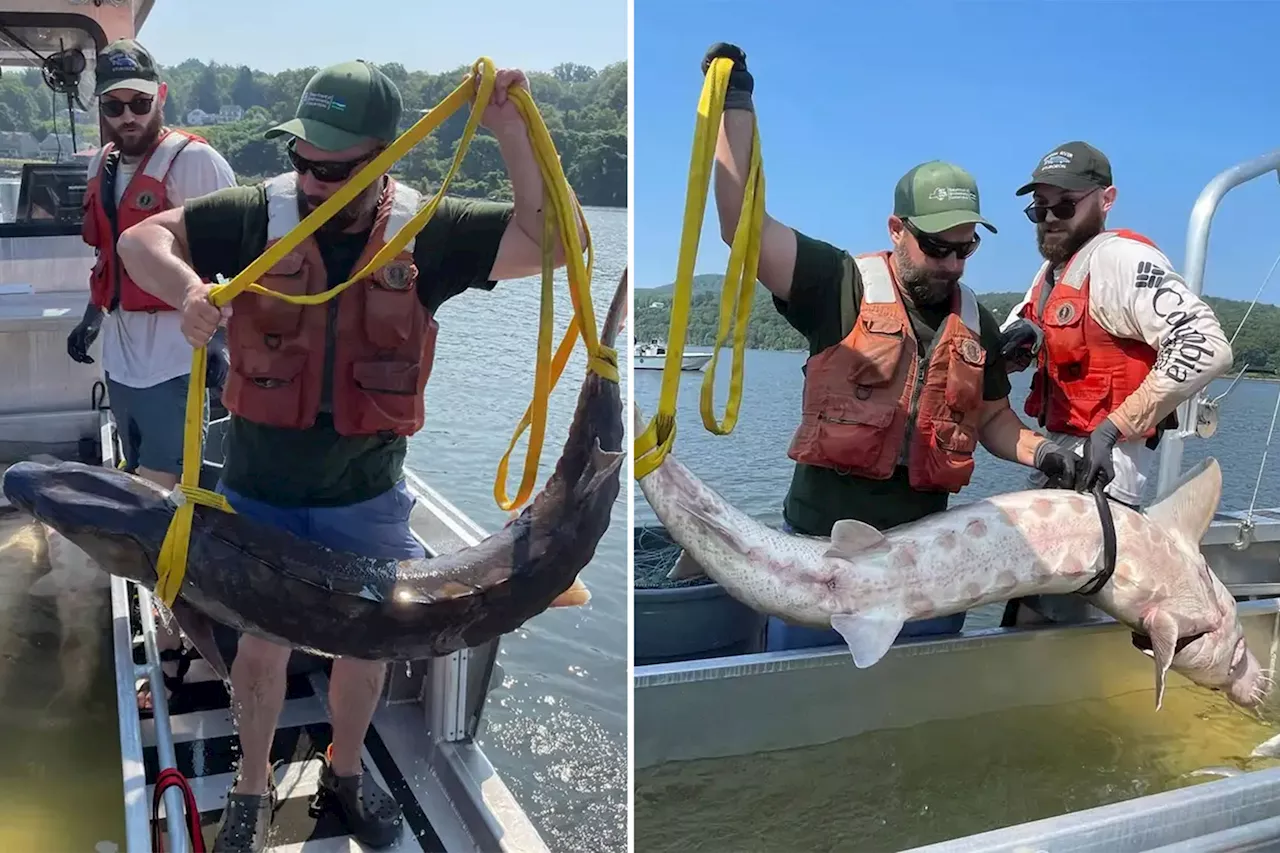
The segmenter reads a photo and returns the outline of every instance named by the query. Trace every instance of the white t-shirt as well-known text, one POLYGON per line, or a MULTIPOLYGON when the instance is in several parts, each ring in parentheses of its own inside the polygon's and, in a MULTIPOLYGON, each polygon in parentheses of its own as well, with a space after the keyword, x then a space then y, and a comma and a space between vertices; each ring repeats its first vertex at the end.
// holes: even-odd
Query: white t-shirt
MULTIPOLYGON (((103 368, 113 381, 135 388, 150 387, 191 372, 192 348, 180 330, 180 315, 178 311, 132 312, 114 310, 104 316, 100 332, 103 368)), ((176 156, 166 179, 166 190, 171 206, 180 206, 187 200, 236 184, 234 173, 226 159, 209 145, 192 141, 176 156)), ((137 169, 138 162, 126 163, 121 159, 114 188, 117 206, 137 169)))
MULTIPOLYGON (((1155 247, 1130 239, 1112 239, 1100 244, 1090 259, 1089 314, 1100 327, 1116 337, 1144 341, 1158 352, 1154 366, 1137 390, 1118 406, 1112 416, 1128 434, 1139 435, 1158 423, 1157 410, 1190 398, 1233 366, 1233 353, 1214 311, 1188 288, 1167 257, 1155 247)), ((1118 499, 1138 504, 1146 485, 1148 467, 1154 455, 1141 437, 1119 442, 1113 454, 1116 477, 1108 491, 1118 499)), ((1015 322, 1034 292, 1034 281, 1023 300, 1013 308, 1001 329, 1015 322)), ((1065 449, 1074 449, 1083 444, 1083 439, 1053 435, 1065 449)), ((1054 272, 1055 280, 1064 272, 1061 265, 1054 272)))

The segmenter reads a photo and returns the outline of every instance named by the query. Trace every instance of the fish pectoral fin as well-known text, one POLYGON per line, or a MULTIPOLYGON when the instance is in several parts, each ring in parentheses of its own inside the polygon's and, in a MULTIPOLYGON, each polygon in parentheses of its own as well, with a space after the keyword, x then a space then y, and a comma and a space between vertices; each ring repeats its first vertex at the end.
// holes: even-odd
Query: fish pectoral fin
POLYGON ((553 600, 549 606, 549 608, 583 606, 591 600, 591 594, 588 588, 579 578, 575 578, 572 585, 553 600))
POLYGON ((208 617, 196 610, 184 600, 179 597, 174 603, 170 610, 179 628, 200 655, 215 673, 224 683, 230 681, 230 673, 213 634, 213 623, 208 617))
POLYGON ((886 612, 857 613, 839 613, 831 615, 831 627, 839 633, 846 642, 858 668, 867 668, 878 662, 887 652, 901 631, 904 623, 903 619, 886 612))
POLYGON ((668 580, 681 580, 702 577, 706 577, 705 572, 699 563, 686 550, 682 552, 674 565, 667 575, 668 580))
POLYGON ((1143 616, 1142 626, 1151 644, 1151 648, 1156 670, 1156 711, 1161 709, 1166 680, 1166 675, 1171 665, 1178 637, 1178 627, 1176 621, 1171 615, 1157 609, 1143 616))
POLYGON ((831 547, 823 556, 852 558, 861 551, 876 547, 885 542, 885 536, 870 525, 856 520, 846 519, 835 522, 831 537, 831 547))

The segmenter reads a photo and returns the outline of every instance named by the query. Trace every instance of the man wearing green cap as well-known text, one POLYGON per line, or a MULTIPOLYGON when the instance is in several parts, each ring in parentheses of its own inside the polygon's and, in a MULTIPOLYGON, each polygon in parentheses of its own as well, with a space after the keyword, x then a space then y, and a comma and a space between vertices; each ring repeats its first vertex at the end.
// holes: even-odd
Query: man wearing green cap
MULTIPOLYGON (((1086 491, 1101 483, 1111 499, 1137 508, 1143 500, 1150 465, 1163 429, 1176 426, 1175 408, 1232 367, 1232 349, 1211 307, 1187 288, 1167 257, 1146 237, 1131 230, 1106 228, 1106 219, 1117 198, 1110 161, 1098 148, 1079 140, 1056 146, 1040 158, 1029 181, 1015 194, 1033 196, 1024 213, 1036 226, 1037 245, 1044 260, 1024 300, 1012 309, 1002 329, 1002 346, 1009 370, 1018 371, 1037 365, 1025 409, 1060 446, 1081 457, 1075 487, 1086 491)), ((1075 621, 1101 615, 1082 596, 1034 596, 1020 601, 1050 621, 1075 621)), ((1036 621, 1015 599, 1006 611, 1006 621, 1036 621)), ((1032 488, 1045 485, 1033 475, 1032 488)))
MULTIPOLYGON (((1000 354, 998 322, 961 281, 966 259, 979 247, 978 224, 995 234, 996 229, 981 216, 977 183, 963 168, 935 160, 912 168, 898 181, 888 227, 893 249, 852 257, 843 250, 795 231, 765 214, 757 277, 773 295, 775 307, 809 342, 801 420, 787 455, 797 463, 783 509, 785 529, 803 534, 829 537, 836 520, 855 519, 882 531, 946 509, 949 496, 969 483, 978 441, 993 454, 1068 481, 1073 475, 1070 458, 1053 443, 1025 428, 1008 403, 1010 386, 1000 354)), ((741 48, 717 43, 702 61, 704 75, 715 57, 733 60, 716 154, 715 191, 723 239, 731 244, 741 209, 754 132, 753 81, 741 48)), ((844 639, 837 631, 808 629, 770 618, 766 645, 771 649, 834 645, 844 639)), ((907 623, 899 637, 959 632, 965 613, 907 623)))
MULTIPOLYGON (((67 338, 68 355, 77 362, 94 363, 88 349, 100 335, 103 371, 128 470, 170 489, 176 484, 181 471, 186 401, 192 350, 181 329, 180 302, 172 304, 152 296, 133 281, 117 257, 116 234, 166 209, 180 207, 187 200, 236 184, 232 168, 219 153, 199 137, 162 126, 167 89, 149 52, 133 39, 120 39, 105 46, 95 59, 95 89, 105 142, 89 162, 82 234, 98 252, 90 278, 90 299, 81 321, 67 338)), ((180 685, 195 654, 182 648, 179 637, 162 618, 159 639, 166 689, 170 696, 180 685)), ((226 372, 225 352, 212 346, 208 380, 211 387, 219 387, 226 372)), ((150 706, 145 680, 139 688, 139 708, 150 706)))
MULTIPOLYGON (((246 292, 221 311, 211 305, 203 278, 234 277, 396 139, 403 105, 393 81, 371 64, 356 60, 321 70, 307 83, 293 118, 267 131, 268 138, 285 137, 292 170, 256 186, 224 190, 147 221, 121 237, 121 254, 143 288, 182 304, 183 329, 192 345, 203 345, 226 320, 232 367, 222 398, 231 415, 219 490, 237 511, 339 550, 372 557, 406 559, 425 556, 408 523, 414 500, 402 479, 407 440, 424 422, 424 388, 431 370, 437 330, 434 314, 443 302, 470 289, 491 290, 497 281, 535 275, 541 268, 541 176, 523 119, 507 91, 528 85, 522 71, 500 70, 481 122, 496 138, 513 186, 513 204, 444 199, 425 228, 390 263, 325 304, 303 307, 246 292)), ((263 850, 275 794, 267 760, 283 700, 289 648, 244 635, 231 671, 242 760, 214 850, 263 850)), ((362 771, 359 753, 386 676, 384 664, 340 658, 333 663, 330 697, 333 735, 320 780, 321 796, 362 844, 381 848, 401 837, 402 819, 396 802, 362 771)), ((424 203, 418 193, 384 174, 258 281, 270 289, 292 294, 318 293, 336 286, 367 264, 424 203)))

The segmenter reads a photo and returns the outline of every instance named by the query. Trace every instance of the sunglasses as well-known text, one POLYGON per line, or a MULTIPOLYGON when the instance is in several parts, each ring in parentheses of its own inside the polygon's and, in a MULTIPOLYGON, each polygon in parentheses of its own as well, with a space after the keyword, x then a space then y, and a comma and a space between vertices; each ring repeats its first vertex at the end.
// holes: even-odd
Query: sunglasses
POLYGON ((309 172, 319 181, 327 183, 335 183, 347 180, 356 169, 382 152, 380 148, 355 159, 343 161, 320 161, 308 159, 297 153, 292 140, 287 147, 287 153, 293 168, 301 175, 309 172))
POLYGON ((101 113, 111 118, 117 118, 122 115, 127 107, 135 116, 143 116, 150 113, 155 99, 149 96, 137 96, 129 101, 107 98, 101 100, 99 106, 101 113))
POLYGON ((1046 222, 1048 212, 1052 212, 1055 218, 1059 220, 1069 220, 1073 218, 1077 210, 1078 204, 1099 190, 1095 189, 1076 199, 1065 198, 1052 205, 1037 204, 1033 202, 1024 209, 1025 214, 1031 222, 1038 224, 1046 222))
POLYGON ((964 260, 971 256, 979 247, 981 240, 980 235, 975 234, 971 240, 959 243, 942 240, 920 230, 907 219, 902 219, 904 226, 915 238, 922 252, 928 257, 940 260, 944 259, 953 254, 959 259, 964 260))

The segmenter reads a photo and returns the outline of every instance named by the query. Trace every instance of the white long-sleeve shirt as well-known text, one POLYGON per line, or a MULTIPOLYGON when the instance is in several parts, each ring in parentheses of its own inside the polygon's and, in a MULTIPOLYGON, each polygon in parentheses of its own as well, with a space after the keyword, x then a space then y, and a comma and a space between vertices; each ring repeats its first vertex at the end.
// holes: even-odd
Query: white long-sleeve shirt
MULTIPOLYGON (((115 310, 105 313, 101 328, 102 358, 103 371, 114 381, 130 387, 147 388, 190 373, 193 349, 180 330, 181 315, 179 311, 133 312, 115 310)), ((192 140, 175 158, 165 181, 167 198, 172 207, 180 206, 187 200, 236 184, 234 172, 224 157, 209 145, 192 140)), ((123 158, 119 164, 115 185, 115 199, 119 205, 140 161, 125 163, 123 158)))
MULTIPOLYGON (((1098 246, 1090 261, 1089 313, 1102 329, 1117 337, 1144 341, 1158 352, 1156 362, 1142 384, 1110 416, 1126 437, 1137 436, 1158 424, 1183 401, 1192 397, 1212 380, 1230 371, 1233 361, 1231 348, 1214 311, 1188 288, 1167 257, 1156 248, 1132 239, 1110 239, 1098 246)), ((1034 283, 1022 301, 1014 307, 1002 327, 1002 331, 1016 320, 1033 295, 1034 283)), ((1062 272, 1061 266, 1055 270, 1055 280, 1062 272)))

